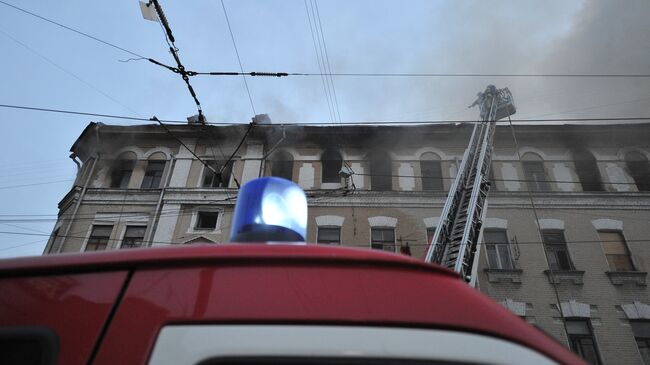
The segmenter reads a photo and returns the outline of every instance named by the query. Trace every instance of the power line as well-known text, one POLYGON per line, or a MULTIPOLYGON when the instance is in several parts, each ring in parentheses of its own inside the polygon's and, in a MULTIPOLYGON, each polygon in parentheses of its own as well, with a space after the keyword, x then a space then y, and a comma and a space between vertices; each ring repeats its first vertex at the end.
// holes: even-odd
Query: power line
MULTIPOLYGON (((366 121, 330 123, 326 122, 307 122, 289 123, 259 124, 260 127, 295 126, 304 126, 308 125, 319 126, 364 125, 375 126, 387 125, 391 126, 410 125, 428 125, 443 124, 466 123, 481 123, 481 121, 473 120, 420 120, 418 121, 366 121)), ((0 107, 5 108, 57 113, 118 119, 150 122, 151 118, 146 118, 111 114, 87 112, 60 109, 35 107, 10 104, 0 104, 0 107)), ((620 117, 598 118, 570 118, 552 119, 548 118, 544 119, 512 119, 513 122, 518 123, 555 122, 586 122, 609 121, 613 122, 620 121, 649 121, 650 117, 644 117, 620 117)), ((167 124, 187 124, 186 120, 171 120, 161 119, 161 121, 167 124)), ((207 125, 221 126, 240 125, 244 123, 226 123, 206 122, 207 125)))
POLYGON ((226 8, 223 0, 220 0, 225 17, 227 25, 233 45, 240 69, 249 100, 254 115, 257 115, 254 105, 250 91, 244 72, 240 56, 237 48, 235 39, 230 23, 226 8))
POLYGON ((130 54, 137 57, 146 59, 147 58, 137 53, 103 40, 84 32, 78 30, 42 16, 24 9, 1 0, 0 3, 35 17, 55 25, 83 36, 101 43, 111 47, 130 54))
POLYGON ((45 182, 35 183, 16 185, 4 186, 0 186, 0 190, 1 190, 26 187, 32 186, 36 186, 52 184, 60 183, 65 182, 70 182, 75 180, 73 179, 66 179, 64 180, 47 181, 45 182))
POLYGON ((532 77, 567 78, 650 78, 650 74, 564 74, 560 73, 556 74, 548 73, 513 74, 501 73, 288 73, 289 76, 327 76, 327 75, 339 77, 532 77))
POLYGON ((328 75, 329 82, 331 85, 333 97, 333 100, 339 123, 341 120, 340 111, 338 103, 337 95, 336 90, 332 76, 332 73, 328 53, 320 16, 317 0, 313 0, 312 11, 315 7, 318 24, 318 28, 320 29, 320 37, 322 42, 324 57, 325 64, 328 75))

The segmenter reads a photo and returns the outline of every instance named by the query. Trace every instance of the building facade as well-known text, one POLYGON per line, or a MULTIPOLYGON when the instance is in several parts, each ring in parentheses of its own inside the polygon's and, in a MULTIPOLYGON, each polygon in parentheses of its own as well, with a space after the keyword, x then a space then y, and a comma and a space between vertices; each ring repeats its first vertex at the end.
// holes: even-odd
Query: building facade
MULTIPOLYGON (((71 148, 71 156, 80 168, 72 190, 61 200, 59 218, 45 250, 45 254, 196 243, 227 244, 238 185, 261 176, 278 176, 293 180, 307 192, 309 203, 308 242, 378 249, 422 257, 435 227, 471 132, 472 124, 306 126, 263 124, 211 126, 169 125, 169 132, 157 125, 111 126, 91 122, 71 148)), ((492 182, 479 252, 477 288, 595 364, 650 364, 650 294, 645 284, 650 258, 650 124, 564 125, 537 125, 497 126, 490 178, 492 182)))

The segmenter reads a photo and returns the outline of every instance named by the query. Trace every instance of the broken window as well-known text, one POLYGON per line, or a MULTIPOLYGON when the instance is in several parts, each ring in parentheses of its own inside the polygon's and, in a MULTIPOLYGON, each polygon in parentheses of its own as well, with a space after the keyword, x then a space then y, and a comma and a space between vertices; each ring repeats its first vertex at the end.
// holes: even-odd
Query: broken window
POLYGON ((195 228, 202 230, 212 230, 216 229, 218 220, 219 212, 202 211, 204 212, 198 212, 196 222, 195 228))
POLYGON ((125 159, 120 159, 115 162, 111 170, 110 188, 127 188, 129 184, 130 180, 135 164, 135 160, 125 159))
POLYGON ((424 153, 420 160, 420 164, 422 183, 422 189, 426 191, 438 191, 443 190, 443 183, 441 162, 438 156, 432 153, 424 153))
POLYGON ((650 191, 650 165, 647 159, 644 155, 639 152, 634 151, 627 153, 625 157, 628 170, 629 173, 634 180, 637 187, 638 191, 650 191))
POLYGON ((294 160, 292 155, 285 151, 279 151, 274 153, 271 160, 271 175, 276 177, 280 177, 288 180, 292 180, 293 176, 293 170, 294 160))
POLYGON ((550 191, 550 187, 543 160, 538 155, 531 153, 526 153, 522 158, 522 165, 527 186, 529 191, 550 191))
POLYGON ((593 155, 589 152, 585 150, 578 150, 573 152, 573 155, 576 172, 579 178, 583 191, 589 192, 598 191, 605 191, 597 163, 593 155))
POLYGON ((204 170, 203 175, 202 187, 223 188, 227 188, 229 184, 231 175, 231 169, 230 165, 224 168, 223 167, 226 161, 217 161, 211 160, 206 162, 216 173, 211 170, 206 166, 202 169, 204 170))
POLYGON ((127 226, 125 232, 122 242, 120 246, 121 249, 130 248, 134 248, 141 247, 143 243, 146 229, 146 226, 127 226))
POLYGON ((88 239, 85 249, 85 251, 98 251, 107 249, 108 244, 113 227, 112 225, 93 225, 90 237, 88 239))
POLYGON ((370 152, 369 159, 371 179, 371 189, 377 191, 388 191, 392 190, 392 162, 388 153, 381 151, 370 152))
POLYGON ((339 152, 332 150, 326 150, 321 157, 322 171, 322 183, 341 183, 341 178, 339 174, 342 166, 342 158, 339 152))
POLYGON ((165 167, 166 161, 150 160, 147 164, 144 177, 140 188, 147 189, 155 189, 159 188, 162 178, 163 172, 165 167))

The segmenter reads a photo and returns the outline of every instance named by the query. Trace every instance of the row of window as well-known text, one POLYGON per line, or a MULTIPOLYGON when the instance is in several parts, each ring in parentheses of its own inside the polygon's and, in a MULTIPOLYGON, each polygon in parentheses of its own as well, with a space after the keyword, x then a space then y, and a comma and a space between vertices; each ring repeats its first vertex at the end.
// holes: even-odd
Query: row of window
MULTIPOLYGON (((592 154, 585 150, 578 150, 573 152, 573 162, 583 191, 606 191, 596 160, 592 154)), ((374 151, 368 155, 369 172, 372 190, 381 191, 393 190, 392 178, 395 174, 392 170, 392 162, 388 153, 384 151, 374 151)), ((539 156, 528 153, 523 156, 522 166, 524 173, 524 179, 529 191, 550 191, 552 181, 547 173, 543 162, 539 156)), ((420 160, 420 176, 422 184, 422 190, 429 191, 443 190, 443 179, 441 161, 434 153, 424 153, 420 160)), ((645 156, 639 152, 634 151, 626 154, 625 159, 627 169, 639 191, 650 191, 650 164, 645 156)), ((341 155, 337 151, 327 150, 321 157, 322 167, 322 183, 335 182, 339 183, 341 179, 339 175, 343 163, 341 155)), ((281 177, 293 180, 293 156, 287 152, 281 151, 274 154, 271 161, 271 175, 281 177)), ((493 172, 490 180, 494 180, 493 172)))
MULTIPOLYGON (((602 363, 593 330, 589 319, 581 318, 565 318, 564 321, 570 349, 591 364, 597 365, 602 363)), ((631 320, 630 324, 643 364, 650 365, 650 321, 644 320, 631 320)))
MULTIPOLYGON (((635 270, 626 242, 621 232, 613 231, 598 231, 604 253, 611 271, 631 271, 635 270)), ((511 249, 506 230, 486 229, 483 234, 488 263, 488 267, 492 269, 513 269, 514 267, 511 255, 511 249)), ((564 232, 560 230, 542 230, 543 243, 550 269, 559 271, 566 270, 575 270, 573 262, 564 236, 564 232)), ((395 232, 394 228, 371 227, 370 248, 395 252, 396 248, 395 232)), ((317 243, 341 245, 341 227, 319 227, 317 234, 317 243)), ((426 232, 428 243, 433 237, 435 228, 428 228, 426 232)))
MULTIPOLYGON (((135 160, 118 160, 112 167, 110 179, 110 188, 128 188, 135 165, 135 160)), ((162 160, 148 160, 144 176, 140 188, 145 189, 155 189, 160 187, 164 169, 166 165, 166 161, 162 160)))

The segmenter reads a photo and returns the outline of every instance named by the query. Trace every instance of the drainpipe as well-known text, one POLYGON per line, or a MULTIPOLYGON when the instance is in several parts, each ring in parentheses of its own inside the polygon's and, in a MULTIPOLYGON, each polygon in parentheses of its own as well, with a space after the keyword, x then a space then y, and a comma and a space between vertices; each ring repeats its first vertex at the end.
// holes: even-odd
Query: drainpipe
POLYGON ((100 155, 98 153, 95 158, 83 185, 82 189, 74 208, 72 214, 69 219, 69 223, 66 227, 65 231, 61 236, 61 242, 56 251, 56 253, 60 253, 63 248, 68 235, 75 220, 79 208, 87 190, 90 180, 93 176, 95 168, 100 159, 100 155))
POLYGON ((146 236, 145 243, 146 246, 151 246, 153 243, 153 237, 157 227, 159 220, 163 203, 164 194, 169 186, 177 158, 172 154, 170 163, 170 167, 167 173, 156 207, 153 219, 146 236))

